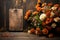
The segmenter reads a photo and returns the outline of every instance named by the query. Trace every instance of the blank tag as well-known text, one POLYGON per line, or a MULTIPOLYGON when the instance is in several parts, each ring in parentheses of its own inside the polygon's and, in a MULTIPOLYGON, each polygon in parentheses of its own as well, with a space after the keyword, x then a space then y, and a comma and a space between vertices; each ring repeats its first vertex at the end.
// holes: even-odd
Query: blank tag
POLYGON ((22 31, 23 29, 23 9, 17 9, 17 12, 15 14, 15 9, 9 9, 9 30, 14 31, 22 31))

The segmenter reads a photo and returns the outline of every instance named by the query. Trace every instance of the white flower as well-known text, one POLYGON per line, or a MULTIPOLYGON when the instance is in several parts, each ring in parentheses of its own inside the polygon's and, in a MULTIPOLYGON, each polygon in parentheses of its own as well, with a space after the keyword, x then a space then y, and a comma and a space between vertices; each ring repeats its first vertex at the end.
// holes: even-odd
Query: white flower
POLYGON ((55 20, 53 21, 58 22, 60 19, 59 17, 57 17, 53 19, 55 20))
POLYGON ((57 27, 56 26, 56 23, 54 23, 50 26, 53 28, 57 27))
POLYGON ((55 15, 52 11, 50 17, 53 17, 55 15))
POLYGON ((53 7, 50 9, 55 10, 57 9, 57 7, 53 7))
POLYGON ((42 13, 44 14, 41 14, 39 18, 40 18, 41 21, 44 21, 46 17, 46 14, 42 13))

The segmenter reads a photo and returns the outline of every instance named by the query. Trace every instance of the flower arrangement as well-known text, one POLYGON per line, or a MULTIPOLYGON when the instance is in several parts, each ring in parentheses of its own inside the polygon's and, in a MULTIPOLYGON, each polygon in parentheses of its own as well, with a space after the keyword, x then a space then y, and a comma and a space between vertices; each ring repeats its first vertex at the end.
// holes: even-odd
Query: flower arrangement
POLYGON ((28 23, 29 27, 28 25, 28 33, 32 34, 41 35, 49 35, 47 36, 51 38, 52 37, 53 37, 55 32, 56 32, 60 33, 60 5, 58 4, 54 4, 50 3, 46 4, 48 3, 41 3, 43 4, 39 3, 35 6, 36 10, 37 11, 32 12, 32 10, 28 10, 25 15, 24 18, 28 23))

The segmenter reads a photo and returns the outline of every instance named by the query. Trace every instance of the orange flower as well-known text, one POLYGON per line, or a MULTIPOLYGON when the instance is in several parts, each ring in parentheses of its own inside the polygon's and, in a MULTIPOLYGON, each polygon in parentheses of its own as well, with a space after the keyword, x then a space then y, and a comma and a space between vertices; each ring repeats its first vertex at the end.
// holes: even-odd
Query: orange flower
POLYGON ((39 13, 39 12, 36 11, 31 14, 35 15, 39 13))
POLYGON ((49 23, 50 19, 51 18, 47 18, 46 20, 46 24, 49 24, 50 22, 49 23))
POLYGON ((31 13, 31 10, 28 10, 25 15, 24 18, 26 20, 27 20, 31 13))
POLYGON ((46 24, 48 24, 52 22, 53 20, 53 18, 47 18, 46 20, 46 24))
POLYGON ((31 14, 31 10, 28 10, 25 15, 29 16, 31 14))
POLYGON ((37 4, 35 8, 39 7, 40 5, 41 4, 37 4))
POLYGON ((35 33, 35 29, 33 28, 31 29, 30 30, 30 31, 32 34, 35 33))
POLYGON ((40 31, 40 28, 38 27, 37 26, 36 31, 40 31))
POLYGON ((44 34, 48 34, 48 30, 45 28, 43 28, 42 33, 44 34))
POLYGON ((41 11, 41 7, 37 7, 36 10, 40 12, 41 11))
POLYGON ((40 28, 38 27, 37 26, 35 33, 36 34, 41 34, 40 28))
POLYGON ((27 20, 28 18, 28 16, 24 16, 24 19, 27 20))

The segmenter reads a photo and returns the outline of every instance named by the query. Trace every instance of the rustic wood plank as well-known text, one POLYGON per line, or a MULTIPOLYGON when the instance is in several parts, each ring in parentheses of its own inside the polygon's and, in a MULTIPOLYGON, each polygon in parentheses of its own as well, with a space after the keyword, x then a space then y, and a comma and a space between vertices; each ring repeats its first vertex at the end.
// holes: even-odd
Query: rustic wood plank
POLYGON ((30 34, 23 32, 3 32, 1 33, 0 31, 0 40, 60 40, 60 37, 48 38, 47 38, 43 36, 39 37, 40 36, 30 34), (5 36, 4 37, 4 35, 5 35, 5 36))

